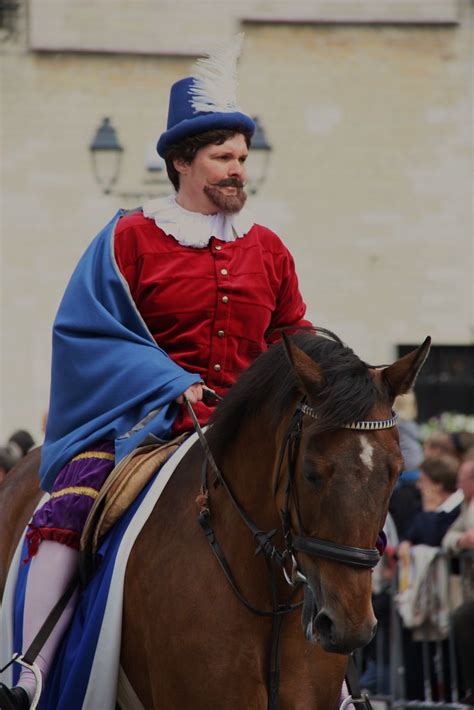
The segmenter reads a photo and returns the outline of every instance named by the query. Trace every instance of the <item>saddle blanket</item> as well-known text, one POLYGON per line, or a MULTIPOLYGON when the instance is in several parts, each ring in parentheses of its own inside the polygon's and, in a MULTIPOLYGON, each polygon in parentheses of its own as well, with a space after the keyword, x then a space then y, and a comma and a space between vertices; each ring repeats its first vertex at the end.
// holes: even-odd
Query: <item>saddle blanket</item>
MULTIPOLYGON (((192 434, 165 463, 146 486, 127 512, 104 538, 98 552, 102 559, 98 571, 81 594, 69 629, 58 651, 53 668, 44 689, 38 708, 44 710, 115 710, 119 675, 123 592, 124 578, 128 557, 134 543, 176 467, 197 440, 197 434, 192 434)), ((28 565, 20 564, 27 555, 25 538, 19 544, 8 577, 0 618, 0 667, 5 666, 14 653, 22 649, 22 617, 28 565)), ((8 685, 16 684, 19 674, 19 665, 14 663, 0 675, 0 680, 8 685)))

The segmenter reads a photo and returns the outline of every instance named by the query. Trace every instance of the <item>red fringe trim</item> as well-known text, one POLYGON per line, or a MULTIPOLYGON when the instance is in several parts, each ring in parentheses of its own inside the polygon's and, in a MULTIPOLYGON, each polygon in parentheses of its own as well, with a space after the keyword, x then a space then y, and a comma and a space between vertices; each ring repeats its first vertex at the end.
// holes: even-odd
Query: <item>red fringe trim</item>
POLYGON ((26 563, 36 555, 38 551, 40 543, 44 540, 55 541, 77 550, 80 550, 80 535, 78 532, 65 529, 51 528, 40 528, 30 526, 26 534, 28 550, 28 556, 22 561, 26 563))

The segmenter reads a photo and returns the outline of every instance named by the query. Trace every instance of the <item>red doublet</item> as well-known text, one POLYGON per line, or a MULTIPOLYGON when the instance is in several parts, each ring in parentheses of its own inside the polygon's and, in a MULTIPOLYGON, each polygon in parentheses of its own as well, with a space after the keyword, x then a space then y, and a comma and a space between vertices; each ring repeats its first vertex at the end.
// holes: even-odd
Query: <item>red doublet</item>
MULTIPOLYGON (((212 237, 207 247, 199 248, 181 245, 139 212, 122 217, 117 225, 115 235, 115 255, 117 263, 129 286, 132 297, 157 344, 178 364, 188 371, 199 374, 207 386, 223 395, 235 382, 239 374, 278 337, 278 328, 310 325, 303 318, 306 308, 299 291, 292 257, 277 235, 261 225, 254 225, 246 235, 229 243, 212 237)), ((184 411, 175 424, 175 432, 193 429, 184 411)), ((200 402, 195 408, 201 423, 206 423, 212 410, 200 402)))

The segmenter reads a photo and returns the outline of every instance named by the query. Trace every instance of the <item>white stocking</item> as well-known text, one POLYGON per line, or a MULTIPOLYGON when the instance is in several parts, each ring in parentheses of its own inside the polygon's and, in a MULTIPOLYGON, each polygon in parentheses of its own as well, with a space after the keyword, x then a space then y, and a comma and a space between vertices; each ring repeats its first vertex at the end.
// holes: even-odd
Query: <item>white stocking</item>
MULTIPOLYGON (((77 570, 79 557, 79 552, 61 543, 45 540, 39 545, 38 552, 31 561, 27 581, 23 625, 23 653, 27 650, 52 609, 61 597, 70 581, 77 570)), ((45 681, 58 646, 71 619, 77 599, 77 591, 75 591, 69 600, 67 605, 52 632, 35 660, 45 681)), ((36 686, 34 675, 29 669, 22 668, 18 684, 25 689, 31 700, 34 694, 36 686)))

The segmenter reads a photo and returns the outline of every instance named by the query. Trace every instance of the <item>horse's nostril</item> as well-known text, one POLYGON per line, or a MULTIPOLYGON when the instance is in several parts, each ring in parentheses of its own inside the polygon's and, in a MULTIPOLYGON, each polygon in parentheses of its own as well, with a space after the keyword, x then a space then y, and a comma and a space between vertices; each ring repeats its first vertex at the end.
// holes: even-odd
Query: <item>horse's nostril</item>
POLYGON ((333 627, 333 622, 330 616, 324 611, 320 611, 317 615, 315 621, 315 626, 317 630, 320 635, 326 638, 330 638, 332 633, 333 627))

